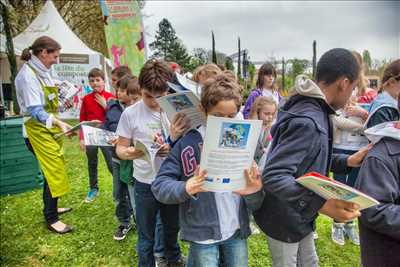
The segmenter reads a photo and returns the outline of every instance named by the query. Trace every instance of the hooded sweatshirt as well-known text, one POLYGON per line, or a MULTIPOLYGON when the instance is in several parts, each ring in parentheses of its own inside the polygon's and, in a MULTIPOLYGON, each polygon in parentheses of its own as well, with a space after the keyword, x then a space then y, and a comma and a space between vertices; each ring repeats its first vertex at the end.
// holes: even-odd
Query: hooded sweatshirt
POLYGON ((332 155, 332 147, 333 129, 330 116, 336 112, 327 104, 325 96, 318 86, 305 76, 297 76, 295 89, 296 95, 292 96, 279 111, 277 121, 271 131, 273 139, 267 158, 262 178, 264 184, 265 198, 261 207, 254 214, 257 223, 268 236, 281 241, 289 243, 299 242, 315 229, 315 219, 317 218, 319 209, 323 206, 326 200, 297 183, 295 179, 307 173, 314 171, 327 176, 331 168, 335 173, 345 173, 349 171, 347 167, 347 155, 332 155))

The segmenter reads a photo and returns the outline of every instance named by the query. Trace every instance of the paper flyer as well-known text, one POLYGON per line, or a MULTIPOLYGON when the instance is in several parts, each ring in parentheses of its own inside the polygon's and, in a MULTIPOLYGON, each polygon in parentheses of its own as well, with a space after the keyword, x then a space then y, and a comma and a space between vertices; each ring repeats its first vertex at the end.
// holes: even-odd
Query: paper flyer
POLYGON ((85 145, 88 146, 112 146, 111 141, 117 138, 118 136, 113 132, 85 125, 82 125, 82 129, 84 140, 85 145))
POLYGON ((203 187, 206 190, 214 192, 228 192, 243 189, 246 184, 244 170, 250 168, 252 164, 256 148, 262 125, 262 121, 258 120, 241 120, 208 116, 206 130, 201 157, 200 168, 203 170, 207 170, 208 176, 203 187))
POLYGON ((152 167, 153 171, 156 171, 155 161, 156 159, 156 155, 160 149, 161 147, 162 146, 156 143, 153 143, 150 147, 140 140, 136 140, 135 143, 135 149, 142 151, 144 154, 144 156, 140 158, 140 160, 144 160, 150 163, 152 167))
POLYGON ((365 130, 364 133, 367 138, 374 144, 380 141, 381 138, 386 137, 390 137, 395 139, 400 140, 400 126, 395 127, 397 126, 395 125, 400 125, 400 121, 393 121, 389 122, 385 122, 372 127, 365 130))
POLYGON ((198 110, 200 103, 198 99, 193 92, 189 91, 183 91, 185 92, 180 92, 172 94, 167 95, 163 97, 157 99, 159 104, 168 117, 169 121, 172 121, 175 115, 180 112, 185 114, 189 118, 190 122, 190 129, 195 129, 199 126, 205 124, 205 117, 203 113, 198 110))
POLYGON ((56 139, 67 134, 78 130, 83 126, 85 125, 90 126, 96 127, 102 124, 102 122, 98 120, 95 120, 91 121, 83 121, 75 125, 70 129, 68 131, 64 132, 54 135, 55 140, 56 139))
POLYGON ((362 210, 378 204, 380 203, 373 198, 351 187, 339 182, 329 178, 321 175, 317 173, 308 173, 296 179, 297 182, 324 198, 327 199, 339 199, 359 204, 362 210))

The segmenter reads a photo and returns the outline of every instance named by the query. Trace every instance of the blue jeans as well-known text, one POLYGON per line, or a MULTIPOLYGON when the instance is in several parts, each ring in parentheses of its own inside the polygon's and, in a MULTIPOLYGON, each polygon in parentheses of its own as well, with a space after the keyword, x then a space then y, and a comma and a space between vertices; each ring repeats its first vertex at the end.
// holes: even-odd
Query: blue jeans
POLYGON ((193 242, 190 243, 188 262, 187 267, 201 267, 205 266, 210 267, 218 267, 220 259, 220 253, 224 254, 223 255, 224 266, 229 267, 244 267, 248 266, 248 258, 247 243, 247 239, 241 239, 239 235, 239 231, 237 231, 232 237, 224 241, 216 243, 210 244, 201 244, 193 242))
POLYGON ((154 267, 155 265, 154 253, 156 234, 157 216, 161 217, 163 231, 163 235, 158 238, 163 241, 164 249, 164 256, 168 262, 175 262, 179 260, 181 254, 177 239, 179 228, 178 210, 176 209, 175 205, 164 205, 156 200, 151 190, 151 185, 135 181, 135 202, 141 205, 136 205, 136 218, 138 234, 137 250, 138 252, 138 267, 154 267))
MULTIPOLYGON (((132 214, 132 210, 134 210, 135 204, 134 200, 130 199, 130 194, 129 190, 132 190, 131 195, 133 195, 134 186, 128 187, 128 185, 120 180, 120 165, 118 162, 112 161, 113 187, 113 196, 116 206, 115 214, 120 224, 126 226, 130 223, 130 215, 132 214)), ((134 219, 135 215, 133 211, 134 219)))
MULTIPOLYGON (((334 179, 351 187, 354 187, 360 168, 357 168, 355 167, 351 169, 350 173, 346 174, 340 174, 334 173, 333 175, 334 179)), ((334 148, 333 151, 333 153, 338 154, 343 154, 350 155, 358 151, 355 151, 339 149, 334 148)))

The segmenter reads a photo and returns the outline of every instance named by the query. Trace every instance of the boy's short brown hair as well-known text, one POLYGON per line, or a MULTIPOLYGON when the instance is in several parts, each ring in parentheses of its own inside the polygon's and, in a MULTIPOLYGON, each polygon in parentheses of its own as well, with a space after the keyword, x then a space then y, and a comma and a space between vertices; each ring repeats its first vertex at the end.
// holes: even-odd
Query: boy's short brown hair
POLYGON ((139 84, 142 90, 146 90, 152 93, 163 93, 168 91, 168 86, 167 81, 172 81, 174 73, 169 65, 165 61, 152 59, 147 61, 140 72, 139 77, 139 84))
POLYGON ((127 90, 127 94, 130 95, 140 95, 141 93, 141 89, 139 85, 138 78, 134 77, 131 79, 130 79, 128 83, 126 88, 127 90))
POLYGON ((103 81, 105 80, 105 76, 103 71, 98 68, 95 68, 91 69, 88 75, 89 80, 91 78, 101 77, 103 80, 103 81))
POLYGON ((121 79, 123 76, 128 75, 132 75, 132 73, 129 67, 127 66, 119 66, 115 68, 111 71, 111 74, 117 76, 118 79, 121 79))
POLYGON ((203 88, 201 94, 201 105, 207 113, 211 108, 215 106, 221 101, 225 101, 234 100, 239 112, 241 106, 242 98, 240 93, 241 89, 240 85, 235 81, 225 74, 220 74, 215 77, 208 79, 203 88))

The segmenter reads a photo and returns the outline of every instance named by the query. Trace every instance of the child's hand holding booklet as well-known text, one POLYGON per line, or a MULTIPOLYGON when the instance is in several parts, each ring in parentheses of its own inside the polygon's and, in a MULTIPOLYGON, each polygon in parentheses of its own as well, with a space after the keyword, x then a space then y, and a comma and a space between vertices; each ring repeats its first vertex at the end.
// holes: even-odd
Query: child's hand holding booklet
POLYGON ((328 200, 329 199, 335 199, 344 200, 350 202, 355 203, 359 205, 361 210, 368 208, 375 205, 379 204, 379 202, 373 198, 365 194, 358 190, 339 182, 315 172, 311 172, 304 175, 296 179, 297 182, 324 198, 328 200))

